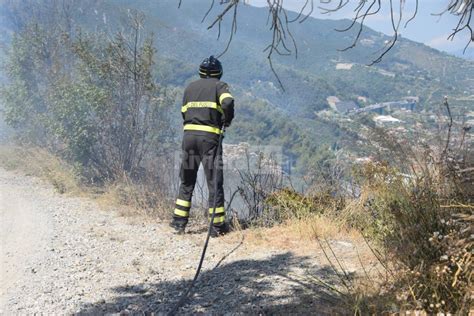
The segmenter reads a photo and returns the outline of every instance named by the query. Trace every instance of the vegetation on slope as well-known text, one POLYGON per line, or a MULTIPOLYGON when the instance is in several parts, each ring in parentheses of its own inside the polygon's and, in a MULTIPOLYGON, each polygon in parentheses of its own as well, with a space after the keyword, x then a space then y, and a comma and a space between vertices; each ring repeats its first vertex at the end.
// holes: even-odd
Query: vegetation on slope
MULTIPOLYGON (((373 245, 375 254, 388 254, 379 260, 392 277, 380 286, 380 295, 408 302, 408 308, 430 311, 465 311, 470 302, 472 241, 470 236, 472 228, 472 189, 461 170, 472 170, 470 149, 465 146, 469 129, 452 144, 448 141, 446 146, 422 141, 434 133, 430 124, 418 128, 432 132, 420 138, 410 137, 399 145, 396 135, 361 135, 375 124, 361 126, 346 117, 338 117, 339 121, 322 118, 317 114, 327 109, 326 96, 333 95, 352 101, 363 95, 371 102, 390 101, 411 94, 419 95, 428 110, 431 102, 446 93, 463 96, 470 86, 469 75, 473 65, 405 40, 379 67, 364 67, 364 49, 356 49, 343 56, 332 49, 350 40, 351 34, 335 35, 324 28, 345 22, 312 20, 308 25, 295 27, 303 46, 298 64, 283 58, 276 60, 275 67, 286 86, 287 93, 279 90, 258 48, 265 39, 262 26, 254 28, 250 22, 264 20, 261 9, 246 8, 242 28, 232 45, 237 47, 224 56, 226 80, 231 83, 238 101, 236 120, 228 135, 228 141, 280 145, 309 187, 305 193, 294 190, 289 182, 281 181, 282 172, 271 174, 240 170, 241 183, 238 191, 247 204, 253 224, 269 226, 296 218, 312 220, 317 216, 323 216, 359 229, 373 245), (367 152, 372 148, 375 158, 360 174, 360 182, 356 182, 350 162, 355 152, 367 152), (336 63, 353 63, 351 70, 335 70, 336 63), (419 156, 427 158, 420 163, 419 156)), ((84 13, 70 20, 67 15, 48 15, 38 6, 31 12, 17 11, 24 23, 15 30, 7 63, 8 82, 2 89, 6 120, 19 131, 23 142, 43 147, 69 161, 84 182, 97 185, 113 183, 123 202, 146 208, 166 199, 175 191, 174 152, 177 137, 173 132, 180 125, 178 96, 184 84, 195 78, 195 64, 204 56, 219 49, 212 34, 204 33, 199 23, 202 13, 189 9, 174 12, 169 2, 138 1, 132 5, 149 13, 149 22, 144 22, 141 13, 131 10, 122 21, 119 11, 130 6, 129 2, 101 2, 88 8, 81 4, 84 13)), ((384 35, 369 31, 367 40, 379 43, 384 41, 384 35)), ((370 309, 371 297, 357 302, 358 311, 370 309)), ((350 299, 356 286, 350 285, 347 294, 350 299)), ((441 119, 427 123, 446 124, 441 119)))

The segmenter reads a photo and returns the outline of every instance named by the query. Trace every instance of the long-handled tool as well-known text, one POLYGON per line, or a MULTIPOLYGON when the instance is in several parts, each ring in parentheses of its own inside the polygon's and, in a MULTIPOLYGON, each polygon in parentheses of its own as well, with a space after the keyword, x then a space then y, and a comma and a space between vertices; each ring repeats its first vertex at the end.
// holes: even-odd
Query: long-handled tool
POLYGON ((210 221, 205 243, 202 251, 200 260, 194 277, 190 285, 186 291, 181 297, 180 299, 168 314, 170 316, 174 315, 177 311, 186 301, 197 280, 200 273, 205 256, 207 249, 209 241, 216 212, 217 196, 217 191, 218 187, 217 182, 217 168, 223 167, 216 165, 217 157, 221 150, 224 135, 225 131, 225 126, 221 127, 221 132, 219 136, 218 144, 213 156, 214 174, 214 193, 213 210, 210 221))

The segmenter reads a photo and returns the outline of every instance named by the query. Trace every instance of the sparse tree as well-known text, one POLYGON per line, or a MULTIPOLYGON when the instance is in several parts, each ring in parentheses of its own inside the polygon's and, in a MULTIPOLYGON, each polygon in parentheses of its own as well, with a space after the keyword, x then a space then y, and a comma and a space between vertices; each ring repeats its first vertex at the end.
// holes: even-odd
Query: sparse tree
MULTIPOLYGON (((64 156, 81 167, 89 179, 113 180, 123 176, 144 176, 144 163, 151 155, 150 148, 155 158, 171 139, 173 133, 165 106, 174 103, 174 93, 156 83, 153 75, 155 50, 151 35, 143 32, 144 15, 130 10, 122 24, 122 30, 113 35, 105 33, 87 33, 73 26, 73 21, 64 13, 65 18, 56 17, 50 18, 44 17, 41 8, 33 5, 33 16, 23 17, 22 12, 13 15, 18 24, 7 63, 7 73, 9 81, 2 89, 5 117, 8 123, 20 130, 23 140, 45 147, 64 156), (68 31, 75 28, 74 35, 68 31)), ((72 4, 70 0, 46 2, 57 10, 70 10, 64 6, 72 4)))

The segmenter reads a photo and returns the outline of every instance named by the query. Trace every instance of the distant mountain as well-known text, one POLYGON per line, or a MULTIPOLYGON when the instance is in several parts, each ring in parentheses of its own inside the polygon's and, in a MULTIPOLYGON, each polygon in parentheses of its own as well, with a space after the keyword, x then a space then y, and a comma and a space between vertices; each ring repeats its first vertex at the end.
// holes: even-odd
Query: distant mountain
MULTIPOLYGON (((428 109, 439 103, 444 95, 461 96, 474 90, 474 62, 452 56, 416 42, 401 38, 395 47, 385 57, 382 62, 371 67, 367 66, 380 52, 389 39, 386 35, 366 28, 357 46, 344 52, 338 51, 352 44, 355 36, 354 31, 342 32, 334 31, 348 26, 350 20, 324 20, 309 18, 303 23, 292 23, 290 27, 298 47, 298 58, 274 55, 273 65, 284 85, 285 91, 280 90, 276 79, 269 66, 264 49, 270 43, 272 34, 267 23, 267 9, 240 5, 238 15, 238 29, 228 51, 221 59, 224 66, 224 80, 230 84, 237 101, 237 120, 229 132, 228 141, 245 141, 281 145, 287 154, 295 158, 308 157, 322 145, 335 146, 343 133, 336 125, 318 118, 317 112, 329 108, 326 98, 333 95, 344 101, 352 101, 360 105, 401 99, 407 96, 419 96, 420 107, 428 109)), ((217 40, 218 28, 207 30, 208 25, 222 7, 217 4, 206 20, 202 22, 209 5, 209 1, 182 1, 182 7, 178 9, 176 0, 151 1, 147 0, 110 0, 79 2, 82 7, 75 18, 76 22, 91 31, 106 29, 115 31, 120 29, 119 16, 128 9, 136 9, 144 12, 147 16, 145 28, 153 34, 158 55, 157 64, 157 73, 162 83, 183 87, 188 82, 197 78, 197 66, 203 58, 212 54, 217 55, 225 48, 229 34, 231 16, 226 16, 221 28, 221 37, 217 40)), ((294 13, 290 13, 289 19, 294 18, 294 13)), ((179 110, 175 117, 179 122, 179 110)))
MULTIPOLYGON (((430 101, 437 102, 436 98, 448 94, 452 94, 455 89, 474 90, 472 75, 474 71, 474 63, 453 57, 421 44, 402 38, 398 44, 381 63, 371 67, 367 67, 389 38, 381 33, 368 29, 364 32, 364 36, 357 47, 344 52, 337 51, 351 44, 354 37, 354 32, 341 33, 333 30, 348 26, 349 20, 321 20, 310 18, 303 23, 295 23, 290 26, 298 46, 298 58, 275 56, 274 64, 285 86, 285 94, 280 90, 266 60, 266 54, 262 52, 271 39, 269 28, 266 24, 267 12, 265 8, 257 8, 249 6, 240 6, 239 12, 238 30, 231 45, 229 52, 222 57, 225 68, 225 79, 252 96, 265 99, 283 109, 291 109, 291 113, 310 117, 309 112, 327 107, 325 98, 333 94, 343 99, 356 100, 359 95, 367 97, 369 102, 391 101, 410 94, 419 95, 422 99, 437 91, 430 101), (337 69, 337 64, 353 64, 350 69, 337 69)), ((148 28, 155 33, 158 52, 162 55, 193 67, 204 57, 212 53, 216 54, 224 49, 228 33, 228 23, 223 24, 221 38, 217 41, 217 29, 207 30, 211 17, 215 17, 217 9, 212 12, 204 23, 200 23, 207 9, 207 5, 198 5, 196 1, 183 1, 181 9, 177 8, 176 1, 171 0, 153 1, 140 0, 132 1, 107 1, 103 8, 105 14, 116 11, 111 8, 133 8, 141 10, 148 15, 148 28)), ((98 21, 102 21, 102 13, 98 13, 98 21)), ((194 73, 183 73, 183 78, 194 73)))
POLYGON ((468 47, 465 52, 464 49, 462 49, 452 52, 452 54, 460 58, 463 58, 472 61, 474 61, 474 48, 472 47, 468 47))
MULTIPOLYGON (((285 92, 280 90, 263 51, 272 38, 267 23, 267 9, 241 5, 238 14, 238 28, 229 50, 222 58, 225 69, 224 79, 230 83, 239 100, 251 100, 258 99, 267 102, 269 108, 294 124, 298 134, 304 134, 318 146, 324 143, 335 144, 341 132, 336 128, 318 120, 315 113, 328 107, 326 97, 336 95, 339 99, 353 101, 363 106, 358 97, 363 96, 367 104, 397 100, 410 95, 420 97, 420 107, 429 109, 440 102, 444 95, 457 96, 462 95, 467 91, 474 91, 474 63, 431 48, 425 45, 402 38, 382 62, 371 67, 367 66, 377 55, 390 37, 367 28, 357 47, 343 52, 338 50, 350 45, 355 37, 354 32, 338 32, 334 30, 349 26, 350 20, 324 20, 309 18, 303 23, 293 23, 290 28, 298 46, 298 59, 286 56, 274 56, 273 64, 285 87, 285 92)), ((123 1, 108 1, 103 12, 114 12, 113 8, 136 8, 146 13, 148 26, 155 33, 158 53, 172 61, 177 61, 181 68, 174 70, 173 83, 181 84, 196 77, 195 67, 205 56, 221 52, 225 47, 229 29, 230 15, 226 17, 222 27, 221 37, 217 41, 217 29, 207 30, 208 26, 222 7, 217 5, 205 22, 201 22, 208 8, 197 1, 183 1, 179 10, 174 0, 153 1, 139 0, 133 2, 123 1)), ((279 134, 266 121, 265 113, 256 113, 255 109, 238 103, 238 107, 246 107, 249 111, 242 113, 253 126, 263 126, 259 129, 252 128, 250 134, 243 129, 230 138, 241 140, 251 139, 268 141, 279 134)), ((100 12, 97 19, 102 19, 100 12)))

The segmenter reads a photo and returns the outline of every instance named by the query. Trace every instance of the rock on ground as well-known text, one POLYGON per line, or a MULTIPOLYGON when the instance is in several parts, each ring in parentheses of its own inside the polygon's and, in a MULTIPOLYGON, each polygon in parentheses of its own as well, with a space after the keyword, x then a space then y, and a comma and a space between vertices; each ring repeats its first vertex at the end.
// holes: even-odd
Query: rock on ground
MULTIPOLYGON (((1 267, 0 314, 119 314, 123 315, 148 313, 163 314, 169 311, 186 289, 194 274, 206 234, 196 229, 183 236, 175 236, 167 225, 145 218, 120 216, 118 212, 103 211, 92 200, 57 194, 51 186, 35 178, 0 169, 0 217, 1 267)), ((322 261, 320 251, 311 256, 297 255, 291 251, 252 245, 245 240, 245 233, 237 232, 218 239, 211 239, 205 263, 195 290, 187 303, 179 310, 179 314, 330 314, 339 301, 310 276, 316 276, 330 283, 337 284, 337 278, 322 261)))

